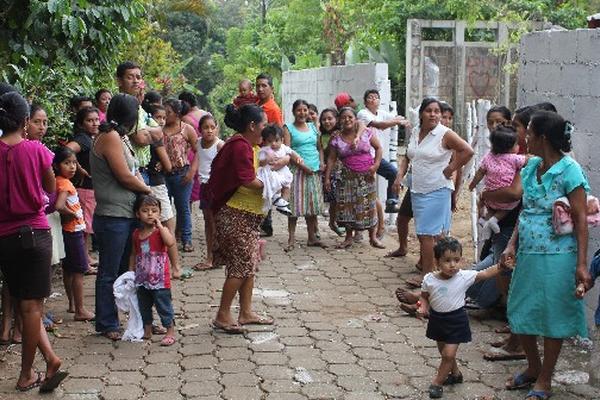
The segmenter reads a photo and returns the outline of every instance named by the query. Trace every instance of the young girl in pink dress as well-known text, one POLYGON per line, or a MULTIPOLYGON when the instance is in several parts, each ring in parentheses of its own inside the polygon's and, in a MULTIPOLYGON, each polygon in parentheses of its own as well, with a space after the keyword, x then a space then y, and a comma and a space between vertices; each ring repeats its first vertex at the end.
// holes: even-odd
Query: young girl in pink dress
MULTIPOLYGON (((492 191, 510 186, 516 174, 525 164, 527 160, 526 156, 517 154, 519 147, 517 141, 518 137, 515 129, 509 126, 501 125, 490 133, 490 139, 492 150, 484 156, 476 173, 472 181, 469 186, 469 190, 473 191, 480 181, 484 178, 485 191, 492 191)), ((485 201, 485 210, 479 214, 483 215, 480 223, 483 227, 482 235, 484 239, 490 238, 492 234, 500 231, 498 221, 502 220, 511 210, 518 206, 519 201, 507 203, 485 201)))

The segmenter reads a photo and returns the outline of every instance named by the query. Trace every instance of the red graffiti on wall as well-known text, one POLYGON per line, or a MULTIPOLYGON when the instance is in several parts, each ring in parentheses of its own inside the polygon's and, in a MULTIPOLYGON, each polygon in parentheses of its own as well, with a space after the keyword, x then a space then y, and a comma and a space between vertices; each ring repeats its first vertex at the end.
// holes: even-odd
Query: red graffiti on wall
POLYGON ((498 71, 498 61, 496 57, 485 54, 480 54, 478 55, 468 56, 466 60, 466 65, 467 83, 477 98, 489 97, 489 95, 493 95, 497 81, 498 71))

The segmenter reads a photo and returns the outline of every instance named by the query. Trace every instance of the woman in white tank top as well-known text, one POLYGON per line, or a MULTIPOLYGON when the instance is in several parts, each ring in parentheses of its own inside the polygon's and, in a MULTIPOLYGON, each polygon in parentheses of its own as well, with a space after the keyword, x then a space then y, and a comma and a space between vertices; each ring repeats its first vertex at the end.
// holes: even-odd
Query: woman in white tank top
POLYGON ((469 161, 473 154, 472 147, 457 134, 440 123, 441 117, 441 104, 439 100, 432 98, 425 98, 422 103, 419 110, 420 126, 419 132, 411 135, 407 149, 407 153, 400 163, 399 171, 394 186, 400 189, 402 180, 410 164, 412 177, 411 192, 411 199, 417 235, 419 239, 422 274, 420 278, 406 281, 410 286, 421 287, 422 276, 433 270, 434 263, 433 246, 438 237, 449 232, 451 220, 451 196, 454 186, 451 176, 469 161))
POLYGON ((214 216, 209 206, 206 195, 207 192, 206 185, 210 177, 211 165, 219 150, 223 147, 224 143, 219 137, 219 128, 215 120, 211 114, 206 114, 199 120, 199 128, 202 135, 198 143, 197 150, 199 162, 198 174, 200 182, 200 209, 202 210, 205 228, 206 246, 206 260, 195 265, 193 268, 197 270, 206 270, 214 268, 213 263, 213 248, 215 232, 215 227, 214 216))

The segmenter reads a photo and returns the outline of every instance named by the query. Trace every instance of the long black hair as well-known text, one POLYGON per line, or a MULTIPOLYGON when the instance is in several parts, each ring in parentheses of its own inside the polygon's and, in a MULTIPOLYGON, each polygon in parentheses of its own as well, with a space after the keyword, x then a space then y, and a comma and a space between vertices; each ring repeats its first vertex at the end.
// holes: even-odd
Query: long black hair
POLYGON ((109 132, 114 129, 121 136, 125 136, 136 126, 138 119, 138 110, 139 104, 136 98, 130 95, 122 93, 120 93, 111 98, 107 111, 106 122, 100 126, 100 132, 109 132))
POLYGON ((29 105, 25 99, 17 91, 14 91, 3 94, 0 98, 0 129, 5 134, 13 133, 19 130, 19 128, 24 127, 25 122, 29 116, 30 110, 29 105))
POLYGON ((571 139, 573 128, 572 124, 555 112, 545 110, 541 111, 537 111, 531 116, 530 125, 531 131, 537 136, 545 136, 547 140, 555 151, 560 152, 568 152, 572 150, 571 139))

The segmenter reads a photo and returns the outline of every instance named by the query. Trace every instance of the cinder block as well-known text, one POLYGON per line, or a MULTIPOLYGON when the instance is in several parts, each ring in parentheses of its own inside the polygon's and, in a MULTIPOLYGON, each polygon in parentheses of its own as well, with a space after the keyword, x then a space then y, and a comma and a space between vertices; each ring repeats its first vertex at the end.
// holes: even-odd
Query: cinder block
POLYGON ((578 29, 576 32, 577 38, 576 57, 577 63, 600 63, 600 29, 578 29))
POLYGON ((585 96, 589 95, 590 89, 590 76, 591 74, 589 66, 585 64, 562 64, 562 72, 560 82, 560 93, 564 95, 572 95, 585 96))
MULTIPOLYGON (((576 97, 574 104, 573 123, 578 131, 587 132, 599 132, 598 127, 600 127, 600 113, 597 111, 600 110, 600 97, 576 97)), ((596 155, 600 154, 600 136, 596 136, 596 141, 594 142, 597 149, 596 155)), ((598 157, 598 161, 600 162, 600 157, 598 157)))
POLYGON ((528 91, 535 91, 537 88, 537 78, 538 70, 537 63, 533 62, 523 62, 520 66, 518 80, 518 86, 528 91))
POLYGON ((541 63, 537 65, 536 87, 538 92, 556 92, 560 91, 561 65, 559 64, 541 63))
MULTIPOLYGON (((600 96, 600 63, 590 65, 590 83, 589 90, 591 96, 600 96)), ((600 51, 600 49, 597 50, 600 51)))
POLYGON ((549 60, 552 62, 572 63, 576 61, 577 40, 577 31, 549 31, 549 60))
POLYGON ((521 39, 519 55, 526 61, 549 61, 549 31, 536 31, 524 35, 521 39))
POLYGON ((551 103, 557 108, 557 112, 566 119, 573 120, 574 116, 574 98, 571 96, 567 96, 561 94, 557 95, 553 95, 547 96, 545 101, 547 101, 551 103))
POLYGON ((574 157, 582 166, 590 167, 590 163, 592 159, 593 155, 590 150, 591 150, 589 145, 593 140, 593 134, 587 132, 583 132, 577 131, 573 136, 572 140, 574 157))

